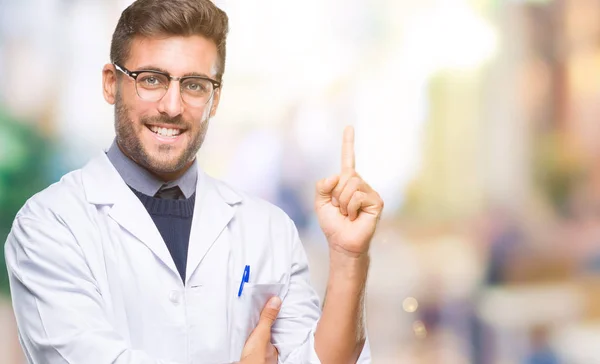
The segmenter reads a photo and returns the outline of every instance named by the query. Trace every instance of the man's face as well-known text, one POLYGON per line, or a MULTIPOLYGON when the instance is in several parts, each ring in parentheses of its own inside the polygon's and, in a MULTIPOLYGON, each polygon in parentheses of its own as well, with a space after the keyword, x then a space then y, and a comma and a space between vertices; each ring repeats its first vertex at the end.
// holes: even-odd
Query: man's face
MULTIPOLYGON (((210 100, 203 106, 192 106, 182 100, 179 81, 172 81, 165 95, 159 101, 148 101, 140 98, 136 92, 134 79, 114 69, 111 65, 106 65, 103 73, 105 97, 109 103, 115 103, 115 126, 118 144, 125 153, 136 162, 152 172, 167 179, 180 175, 182 171, 192 163, 205 138, 210 118, 216 111, 220 94, 218 88, 210 100)), ((211 40, 198 36, 189 37, 137 38, 132 42, 129 59, 122 66, 133 72, 139 70, 162 70, 176 77, 192 74, 215 78, 217 59, 217 47, 211 40)))

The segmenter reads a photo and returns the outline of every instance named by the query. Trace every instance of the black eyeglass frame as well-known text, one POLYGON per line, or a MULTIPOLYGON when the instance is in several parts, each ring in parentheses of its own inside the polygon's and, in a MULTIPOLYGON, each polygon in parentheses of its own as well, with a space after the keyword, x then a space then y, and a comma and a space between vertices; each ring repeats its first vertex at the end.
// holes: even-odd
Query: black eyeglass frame
MULTIPOLYGON (((137 87, 137 77, 142 73, 146 72, 150 72, 162 75, 169 79, 169 85, 165 88, 167 91, 170 86, 170 82, 177 81, 181 82, 187 79, 200 79, 209 81, 213 84, 213 89, 211 94, 208 98, 205 104, 209 102, 214 95, 215 91, 222 86, 220 82, 208 77, 202 76, 192 76, 174 77, 168 73, 156 70, 139 70, 131 71, 124 67, 116 63, 113 63, 114 67, 121 72, 130 77, 136 82, 136 93, 140 98, 145 99, 140 96, 137 87)), ((155 101, 160 101, 164 95, 163 96, 155 101)), ((183 93, 180 94, 183 100, 183 93)))

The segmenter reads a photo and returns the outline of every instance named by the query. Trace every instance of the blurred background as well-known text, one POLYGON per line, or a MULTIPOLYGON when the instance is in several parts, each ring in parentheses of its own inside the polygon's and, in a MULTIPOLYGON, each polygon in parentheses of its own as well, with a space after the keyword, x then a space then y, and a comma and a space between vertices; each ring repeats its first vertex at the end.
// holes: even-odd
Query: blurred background
MULTIPOLYGON (((386 209, 373 244, 367 303, 369 332, 374 363, 505 364, 600 363, 600 141, 600 0, 308 0, 292 2, 273 0, 216 0, 229 15, 231 27, 223 97, 199 157, 206 172, 281 206, 296 222, 309 255, 314 284, 323 295, 327 270, 327 247, 312 211, 314 181, 338 171, 342 130, 347 123, 356 127, 357 170, 384 197, 386 209)), ((113 137, 113 111, 101 95, 101 68, 108 60, 110 38, 119 16, 131 0, 0 0, 0 241, 4 241, 15 214, 27 198, 109 146, 113 137)), ((11 308, 5 267, 0 268, 0 363, 23 364, 11 308)))

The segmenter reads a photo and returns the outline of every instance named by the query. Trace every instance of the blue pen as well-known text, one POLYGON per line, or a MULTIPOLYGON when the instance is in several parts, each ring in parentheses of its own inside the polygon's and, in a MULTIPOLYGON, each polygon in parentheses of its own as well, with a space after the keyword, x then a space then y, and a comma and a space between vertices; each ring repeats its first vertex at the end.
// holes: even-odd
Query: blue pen
POLYGON ((240 285, 238 293, 238 297, 240 297, 242 293, 243 289, 245 283, 248 283, 250 274, 250 266, 248 265, 246 265, 244 270, 240 285))

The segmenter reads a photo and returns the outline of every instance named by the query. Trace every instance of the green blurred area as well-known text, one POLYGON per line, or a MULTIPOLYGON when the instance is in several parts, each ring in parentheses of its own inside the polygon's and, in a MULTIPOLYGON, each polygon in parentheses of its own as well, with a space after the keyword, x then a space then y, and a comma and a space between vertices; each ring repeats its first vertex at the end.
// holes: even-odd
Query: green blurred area
MULTIPOLYGON (((0 241, 4 243, 9 233, 14 217, 19 210, 30 197, 49 185, 52 181, 50 169, 53 154, 51 142, 38 131, 35 126, 17 119, 12 116, 0 106, 0 241)), ((0 249, 0 293, 9 295, 9 288, 4 256, 4 249, 0 249)))

